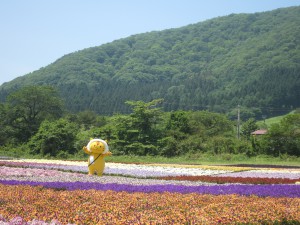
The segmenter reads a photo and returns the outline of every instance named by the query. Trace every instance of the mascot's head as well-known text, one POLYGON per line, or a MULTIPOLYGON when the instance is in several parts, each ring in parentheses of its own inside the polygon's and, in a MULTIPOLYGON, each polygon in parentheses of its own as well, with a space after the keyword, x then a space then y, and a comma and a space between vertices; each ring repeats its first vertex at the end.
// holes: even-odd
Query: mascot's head
POLYGON ((97 154, 101 154, 106 153, 109 151, 108 145, 107 145, 106 141, 105 141, 101 139, 91 139, 87 146, 87 149, 92 152, 97 154))

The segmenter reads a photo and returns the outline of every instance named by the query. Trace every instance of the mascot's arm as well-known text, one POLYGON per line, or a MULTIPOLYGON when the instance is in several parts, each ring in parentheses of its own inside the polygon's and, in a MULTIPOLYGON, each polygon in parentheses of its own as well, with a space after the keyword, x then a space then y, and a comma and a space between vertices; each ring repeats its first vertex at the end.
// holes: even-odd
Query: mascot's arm
POLYGON ((109 150, 108 152, 102 154, 104 157, 109 156, 113 155, 112 154, 109 150))
MULTIPOLYGON (((108 152, 102 154, 104 157, 109 156, 113 155, 112 154, 109 150, 108 152)), ((105 140, 106 143, 108 143, 108 140, 105 140)))
POLYGON ((83 150, 85 153, 90 155, 91 153, 92 152, 88 150, 86 146, 85 147, 84 145, 83 150))

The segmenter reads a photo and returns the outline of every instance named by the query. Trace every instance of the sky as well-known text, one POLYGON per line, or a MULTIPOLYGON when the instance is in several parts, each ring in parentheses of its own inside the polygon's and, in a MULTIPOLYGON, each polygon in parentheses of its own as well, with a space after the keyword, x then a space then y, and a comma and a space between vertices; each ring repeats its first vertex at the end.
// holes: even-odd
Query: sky
POLYGON ((65 55, 83 49, 100 45, 133 35, 148 32, 181 27, 221 16, 225 16, 234 13, 251 13, 267 11, 292 6, 300 6, 300 0, 0 0, 0 85, 17 77, 25 75, 48 65, 65 55))

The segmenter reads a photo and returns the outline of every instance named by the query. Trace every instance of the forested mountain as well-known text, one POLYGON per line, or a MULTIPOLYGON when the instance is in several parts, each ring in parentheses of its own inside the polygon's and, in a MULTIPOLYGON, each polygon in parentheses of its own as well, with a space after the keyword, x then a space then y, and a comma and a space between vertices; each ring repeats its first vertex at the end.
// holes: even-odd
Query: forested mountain
POLYGON ((290 7, 267 12, 250 14, 233 14, 178 28, 133 35, 127 38, 121 39, 96 47, 89 48, 66 55, 49 65, 45 67, 0 86, 0 100, 4 101, 9 93, 25 85, 50 85, 57 88, 65 100, 67 109, 73 112, 89 109, 101 114, 124 113, 128 112, 127 100, 135 100, 150 101, 154 99, 163 98, 162 108, 167 111, 180 109, 187 110, 208 110, 228 113, 240 105, 252 115, 258 116, 272 114, 274 109, 285 111, 292 108, 300 107, 300 7, 290 7))

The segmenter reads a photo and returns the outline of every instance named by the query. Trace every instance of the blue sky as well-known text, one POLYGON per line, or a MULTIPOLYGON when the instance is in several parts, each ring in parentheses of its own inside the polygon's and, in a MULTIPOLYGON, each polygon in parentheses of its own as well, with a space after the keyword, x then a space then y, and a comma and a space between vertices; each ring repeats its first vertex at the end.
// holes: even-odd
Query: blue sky
POLYGON ((1 0, 0 5, 0 85, 13 79, 44 67, 66 54, 87 48, 101 45, 122 38, 142 33, 180 27, 220 16, 224 16, 233 13, 250 13, 267 11, 279 8, 293 6, 300 6, 300 0, 177 0, 1 0))

